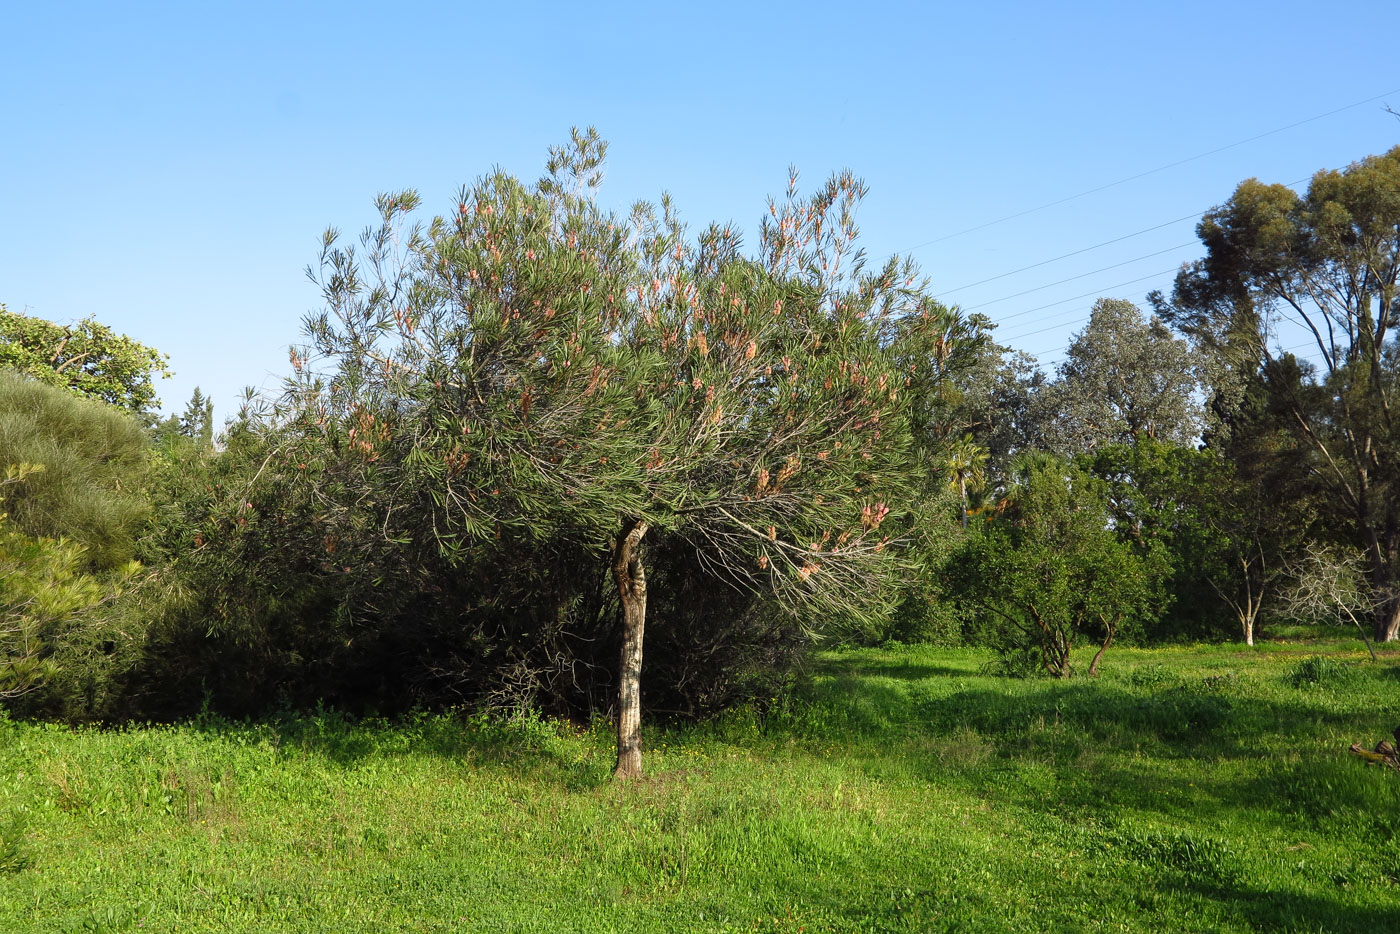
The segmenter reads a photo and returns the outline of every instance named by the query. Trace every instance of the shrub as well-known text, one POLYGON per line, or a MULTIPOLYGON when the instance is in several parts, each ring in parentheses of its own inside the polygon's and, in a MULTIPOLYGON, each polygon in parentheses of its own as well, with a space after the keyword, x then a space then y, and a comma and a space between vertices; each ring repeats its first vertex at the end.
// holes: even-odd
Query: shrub
POLYGON ((146 491, 148 443, 140 423, 121 410, 42 384, 14 372, 0 370, 0 471, 20 464, 39 467, 5 490, 5 509, 14 525, 26 535, 43 538, 64 538, 84 546, 85 560, 97 570, 120 567, 135 557, 138 535, 151 511, 146 491))
POLYGON ((1296 688, 1315 686, 1341 686, 1355 679, 1355 670, 1346 664, 1325 656, 1310 656, 1301 660, 1291 667, 1284 677, 1288 684, 1296 688))

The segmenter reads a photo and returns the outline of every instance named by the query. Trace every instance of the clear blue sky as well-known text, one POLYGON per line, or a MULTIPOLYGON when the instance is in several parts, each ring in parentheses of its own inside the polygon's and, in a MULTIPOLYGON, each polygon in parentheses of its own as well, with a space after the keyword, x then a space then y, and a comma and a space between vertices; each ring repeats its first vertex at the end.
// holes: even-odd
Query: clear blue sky
POLYGON ((1223 201, 1244 177, 1289 183, 1400 144, 1400 123, 1381 106, 1400 108, 1400 92, 1200 158, 1191 158, 1400 88, 1394 2, 1132 4, 1096 4, 525 4, 71 3, 6 4, 1 12, 0 303, 60 322, 91 315, 170 354, 177 376, 160 387, 166 409, 180 409, 197 383, 230 415, 244 385, 274 388, 317 292, 302 274, 327 224, 354 232, 370 221, 376 192, 416 186, 432 212, 446 210, 453 190, 495 166, 535 179, 549 147, 575 125, 595 124, 612 145, 603 201, 618 208, 668 189, 693 224, 733 219, 751 230, 793 163, 813 185, 834 170, 850 166, 872 186, 860 219, 871 255, 913 250, 940 295, 1003 322, 998 337, 1053 364, 1099 294, 1137 300, 1197 254, 1191 219, 972 288, 958 287, 1189 215, 1223 201), (959 232, 1188 158, 1186 163, 969 233, 959 232))

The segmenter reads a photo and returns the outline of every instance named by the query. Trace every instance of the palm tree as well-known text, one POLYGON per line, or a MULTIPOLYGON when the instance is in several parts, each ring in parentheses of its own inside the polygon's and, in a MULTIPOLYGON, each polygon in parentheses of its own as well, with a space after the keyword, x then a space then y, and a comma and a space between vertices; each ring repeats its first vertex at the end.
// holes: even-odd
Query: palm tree
POLYGON ((980 490, 985 482, 985 466, 988 459, 988 451, 976 443, 971 435, 967 435, 951 444, 944 457, 944 468, 949 472, 949 487, 958 491, 962 504, 961 517, 962 527, 966 529, 968 522, 969 503, 968 492, 980 490))

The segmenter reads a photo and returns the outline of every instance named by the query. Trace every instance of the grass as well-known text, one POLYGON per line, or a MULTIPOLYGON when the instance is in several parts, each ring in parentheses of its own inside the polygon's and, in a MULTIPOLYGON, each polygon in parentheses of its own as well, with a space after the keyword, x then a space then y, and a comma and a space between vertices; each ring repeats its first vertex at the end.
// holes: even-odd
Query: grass
POLYGON ((332 714, 239 725, 217 720, 103 731, 0 721, 0 931, 1215 931, 1372 931, 1400 930, 1400 774, 1365 766, 1344 751, 1355 740, 1370 746, 1400 724, 1400 651, 1388 650, 1372 665, 1359 645, 1302 636, 1298 642, 1111 651, 1097 681, 1012 681, 980 674, 987 656, 974 650, 917 647, 829 652, 803 695, 740 710, 696 727, 650 730, 646 780, 614 785, 607 727, 583 729, 526 717, 506 722, 434 714, 396 723, 350 722, 332 714))

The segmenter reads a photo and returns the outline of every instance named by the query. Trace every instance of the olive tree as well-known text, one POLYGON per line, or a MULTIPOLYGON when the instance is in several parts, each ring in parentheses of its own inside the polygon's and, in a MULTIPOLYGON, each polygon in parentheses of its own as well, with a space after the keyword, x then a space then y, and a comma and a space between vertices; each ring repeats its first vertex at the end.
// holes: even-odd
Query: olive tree
POLYGON ((423 224, 412 219, 420 200, 413 191, 379 197, 380 221, 353 247, 328 230, 320 262, 309 271, 322 290, 326 307, 307 321, 308 346, 293 351, 294 371, 280 416, 322 447, 359 464, 351 495, 373 496, 380 505, 385 536, 433 543, 447 559, 461 561, 500 542, 573 542, 596 549, 611 576, 621 610, 617 777, 641 774, 641 668, 647 604, 646 543, 653 528, 681 538, 693 550, 695 569, 721 585, 761 594, 811 619, 881 611, 904 564, 892 526, 913 507, 915 453, 907 416, 907 349, 946 331, 951 315, 915 286, 913 268, 895 261, 870 269, 855 246, 855 211, 865 187, 849 174, 837 175, 809 197, 799 197, 794 178, 785 201, 771 203, 753 255, 746 255, 737 229, 713 224, 693 236, 668 199, 617 215, 596 204, 605 146, 591 130, 552 152, 546 175, 532 185, 499 171, 462 190, 451 211, 423 224))

